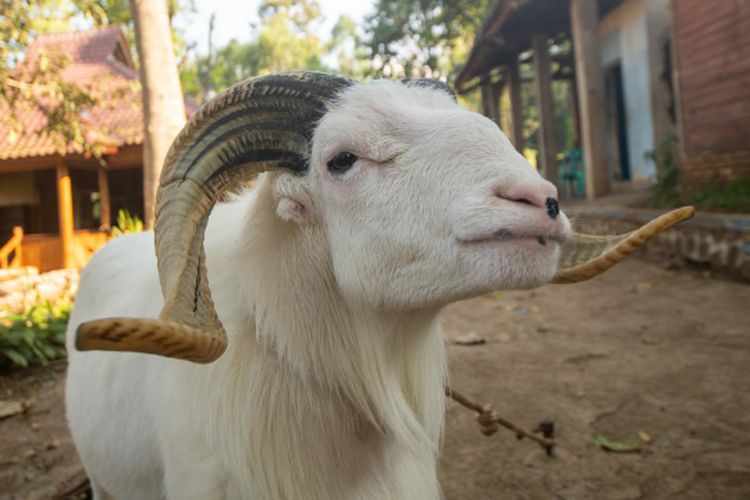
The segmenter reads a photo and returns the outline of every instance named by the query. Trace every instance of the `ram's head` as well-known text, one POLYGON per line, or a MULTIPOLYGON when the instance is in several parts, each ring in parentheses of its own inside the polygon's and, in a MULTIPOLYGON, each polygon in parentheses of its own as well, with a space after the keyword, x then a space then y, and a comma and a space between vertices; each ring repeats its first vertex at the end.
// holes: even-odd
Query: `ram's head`
POLYGON ((692 214, 691 207, 674 211, 627 235, 596 237, 572 233, 567 217, 559 210, 556 189, 532 170, 494 123, 457 105, 447 87, 432 81, 354 83, 346 79, 318 73, 299 72, 254 78, 238 84, 205 105, 177 137, 165 161, 158 193, 155 233, 159 272, 165 304, 159 319, 114 318, 87 322, 78 327, 77 348, 138 351, 201 362, 216 360, 227 347, 226 335, 214 308, 207 281, 203 240, 209 213, 222 196, 262 172, 275 170, 276 215, 282 220, 325 237, 334 283, 348 299, 383 309, 416 309, 437 306, 492 290, 538 286, 548 282, 569 283, 589 279, 609 268, 651 237, 692 214))

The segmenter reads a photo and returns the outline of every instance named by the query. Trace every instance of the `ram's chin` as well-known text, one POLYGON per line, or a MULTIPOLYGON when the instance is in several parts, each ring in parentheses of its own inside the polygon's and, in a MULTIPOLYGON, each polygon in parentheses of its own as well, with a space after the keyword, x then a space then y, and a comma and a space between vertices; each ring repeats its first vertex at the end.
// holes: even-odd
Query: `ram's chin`
MULTIPOLYGON (((481 252, 480 258, 476 268, 480 273, 484 270, 485 287, 481 287, 486 291, 536 288, 550 282, 556 273, 560 251, 560 245, 555 241, 546 241, 543 245, 536 240, 519 240, 503 243, 501 252, 489 248, 481 252)), ((482 276, 476 276, 481 280, 482 276)))

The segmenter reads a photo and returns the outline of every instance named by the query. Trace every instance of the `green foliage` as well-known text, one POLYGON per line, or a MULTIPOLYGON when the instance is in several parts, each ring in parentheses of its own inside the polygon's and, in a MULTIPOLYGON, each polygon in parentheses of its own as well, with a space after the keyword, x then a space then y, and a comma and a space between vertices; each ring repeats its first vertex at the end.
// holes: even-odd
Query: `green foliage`
POLYGON ((713 184, 699 190, 687 197, 687 204, 691 204, 705 210, 725 212, 733 212, 750 213, 750 181, 736 181, 725 184, 713 184))
MULTIPOLYGON (((201 100, 225 89, 233 83, 251 76, 295 69, 326 70, 323 60, 328 53, 337 59, 339 72, 359 79, 383 75, 395 78, 406 75, 420 74, 434 77, 447 76, 466 58, 476 31, 491 0, 431 0, 415 2, 381 0, 375 3, 374 13, 369 16, 362 27, 367 36, 362 36, 360 28, 352 18, 342 15, 332 29, 330 42, 325 43, 313 32, 323 18, 317 0, 265 0, 259 7, 260 24, 249 42, 234 41, 208 55, 199 57, 181 68, 182 85, 186 93, 201 100)), ((469 101, 475 101, 471 95, 469 101)))
POLYGON ((680 167, 678 162, 677 145, 678 145, 676 136, 671 136, 662 142, 658 147, 644 155, 645 159, 653 161, 656 168, 656 183, 651 189, 651 193, 647 205, 655 207, 672 207, 680 205, 682 201, 682 196, 680 190, 680 167))
MULTIPOLYGON (((52 51, 42 54, 34 61, 24 61, 23 54, 35 36, 45 33, 76 30, 83 24, 104 25, 117 23, 126 25, 132 43, 133 35, 133 24, 128 0, 3 0, 0 4, 0 100, 0 106, 9 110, 7 115, 10 126, 8 139, 12 142, 22 133, 22 125, 18 119, 23 110, 33 108, 41 110, 46 116, 47 120, 44 131, 53 141, 61 155, 70 150, 99 157, 103 152, 105 145, 96 131, 89 128, 81 117, 98 103, 104 103, 117 97, 124 89, 112 90, 112 94, 104 95, 96 92, 89 86, 62 80, 61 73, 69 62, 65 54, 52 51)), ((188 7, 180 0, 168 0, 171 15, 188 7)), ((184 48, 185 44, 176 36, 176 47, 184 48)))
POLYGON ((393 77, 420 75, 445 76, 455 71, 458 65, 465 63, 475 35, 492 1, 488 0, 422 0, 415 2, 404 0, 378 0, 375 4, 375 12, 366 19, 364 29, 369 35, 367 44, 376 63, 374 71, 393 77))
POLYGON ((312 32, 313 26, 321 20, 320 7, 316 0, 266 0, 259 8, 261 23, 257 41, 259 60, 258 74, 272 73, 292 69, 299 69, 322 70, 323 44, 312 32))
POLYGON ((363 79, 368 75, 372 73, 372 64, 369 52, 362 37, 359 32, 356 21, 350 17, 345 15, 340 17, 332 29, 331 39, 326 48, 328 52, 335 55, 339 66, 339 72, 357 79, 363 79))
POLYGON ((44 365, 51 361, 65 356, 65 331, 72 305, 69 300, 63 300, 56 303, 42 302, 35 304, 22 313, 12 313, 0 318, 0 366, 11 364, 17 367, 27 367, 34 364, 44 365))
MULTIPOLYGON (((116 24, 123 25, 126 29, 126 35, 129 46, 132 52, 133 60, 137 61, 136 45, 135 40, 135 27, 129 0, 85 0, 86 2, 97 4, 103 13, 96 25, 116 24)), ((178 59, 185 56, 189 48, 183 33, 177 30, 171 22, 175 16, 181 13, 194 11, 194 7, 191 0, 167 0, 168 13, 172 29, 172 40, 176 55, 178 59)))
POLYGON ((645 154, 646 158, 655 162, 657 182, 651 189, 649 197, 637 205, 655 208, 673 208, 685 205, 693 205, 700 209, 711 211, 750 213, 750 181, 737 181, 726 183, 711 183, 690 194, 684 193, 681 186, 681 171, 678 159, 678 144, 676 136, 672 136, 666 140, 654 150, 645 154))
POLYGON ((9 110, 7 117, 10 123, 9 138, 11 142, 22 132, 22 126, 18 119, 19 112, 30 107, 37 107, 46 113, 48 120, 44 132, 50 135, 62 154, 69 148, 96 154, 101 153, 101 145, 92 144, 87 139, 83 124, 78 118, 83 111, 90 108, 96 100, 89 90, 74 83, 64 82, 60 79, 60 73, 68 63, 66 56, 60 53, 42 53, 35 61, 23 61, 22 56, 31 39, 40 33, 73 29, 73 20, 83 17, 97 23, 106 18, 106 14, 98 3, 94 0, 3 0, 0 15, 0 35, 3 41, 0 45, 0 105, 9 110))
POLYGON ((194 62, 182 65, 180 75, 183 88, 186 94, 204 100, 224 90, 234 83, 252 76, 297 69, 324 70, 322 59, 329 48, 313 33, 314 28, 322 20, 319 3, 314 0, 267 0, 259 6, 260 26, 249 42, 230 41, 227 45, 216 50, 212 50, 208 55, 197 57, 194 62))
POLYGON ((111 236, 114 237, 129 233, 140 232, 144 230, 144 225, 141 219, 136 215, 132 215, 126 210, 122 209, 117 212, 117 225, 111 229, 111 236))

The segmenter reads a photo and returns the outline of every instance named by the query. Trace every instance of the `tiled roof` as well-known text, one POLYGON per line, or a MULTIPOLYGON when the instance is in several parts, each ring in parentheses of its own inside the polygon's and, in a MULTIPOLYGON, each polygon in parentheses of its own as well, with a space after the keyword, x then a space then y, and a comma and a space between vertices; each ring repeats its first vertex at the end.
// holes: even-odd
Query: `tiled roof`
MULTIPOLYGON (((67 56, 69 63, 62 71, 62 80, 76 83, 88 91, 105 97, 92 109, 83 114, 82 120, 86 125, 88 140, 117 146, 141 144, 143 140, 142 101, 138 81, 138 72, 134 69, 122 28, 117 25, 80 32, 46 34, 37 36, 26 50, 26 63, 36 60, 41 52, 51 53, 57 51, 67 56)), ((24 130, 19 134, 13 134, 9 126, 8 111, 0 109, 0 160, 49 155, 57 152, 57 146, 48 135, 42 132, 48 120, 40 107, 46 103, 40 102, 16 112, 24 130)))

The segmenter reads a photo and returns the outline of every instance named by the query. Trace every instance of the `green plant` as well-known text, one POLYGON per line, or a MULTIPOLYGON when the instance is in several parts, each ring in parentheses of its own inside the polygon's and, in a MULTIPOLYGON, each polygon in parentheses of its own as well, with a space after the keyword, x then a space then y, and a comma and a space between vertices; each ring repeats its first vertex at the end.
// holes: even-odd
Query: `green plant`
POLYGON ((139 232, 143 231, 143 221, 136 215, 131 215, 127 210, 119 209, 117 216, 117 222, 116 226, 112 228, 111 234, 113 237, 128 233, 139 232))
POLYGON ((697 208, 703 210, 726 212, 750 212, 750 181, 744 180, 721 183, 708 183, 696 191, 689 193, 684 192, 681 186, 681 172, 678 160, 677 147, 677 138, 673 136, 663 142, 654 150, 646 153, 645 157, 654 161, 656 166, 657 181, 650 191, 649 197, 634 204, 651 208, 673 208, 683 205, 693 205, 697 208))
POLYGON ((20 367, 27 367, 32 364, 39 364, 44 365, 51 361, 65 356, 65 331, 72 305, 69 300, 62 300, 54 303, 48 302, 40 302, 33 305, 22 313, 10 313, 0 317, 0 366, 8 363, 20 367))
POLYGON ((676 136, 670 136, 654 149, 645 153, 644 158, 654 161, 656 168, 656 183, 651 189, 651 195, 646 203, 651 206, 658 207, 672 206, 678 204, 681 198, 680 187, 681 175, 677 152, 677 140, 676 136))
POLYGON ((714 184, 706 186, 692 194, 688 197, 687 202, 704 209, 709 210, 732 212, 750 212, 750 181, 735 181, 722 185, 714 184))

